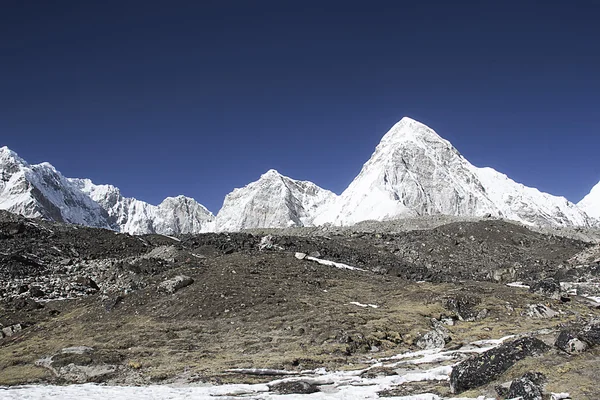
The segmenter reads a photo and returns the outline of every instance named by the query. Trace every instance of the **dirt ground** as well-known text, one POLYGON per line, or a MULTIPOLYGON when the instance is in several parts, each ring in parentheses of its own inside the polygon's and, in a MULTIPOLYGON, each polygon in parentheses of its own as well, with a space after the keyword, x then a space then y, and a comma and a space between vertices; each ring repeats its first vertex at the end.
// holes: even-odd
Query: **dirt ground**
MULTIPOLYGON (((268 239, 248 233, 191 235, 174 238, 151 236, 135 237, 102 230, 68 226, 5 216, 0 225, 0 278, 0 325, 7 327, 19 324, 23 329, 0 340, 0 385, 45 382, 64 383, 90 381, 123 384, 214 382, 260 382, 268 378, 227 371, 238 367, 296 371, 325 367, 330 370, 359 369, 373 359, 419 349, 418 342, 432 327, 431 318, 451 321, 449 348, 479 340, 535 332, 551 345, 560 327, 600 316, 597 308, 578 296, 554 300, 505 283, 517 280, 533 283, 569 267, 568 259, 592 247, 589 243, 554 235, 545 235, 502 221, 457 222, 430 229, 391 234, 347 231, 333 235, 295 236, 274 236, 268 239), (194 282, 171 293, 158 289, 162 282, 177 276, 191 277, 194 282), (295 257, 296 251, 363 269, 342 269, 295 257), (544 304, 557 313, 549 319, 530 316, 530 305, 544 304), (64 366, 71 364, 87 368, 85 373, 64 374, 64 366), (451 306, 459 301, 474 318, 458 318, 461 312, 451 306), (83 347, 93 349, 66 353, 62 349, 83 347), (43 292, 32 297, 32 286, 43 292)), ((591 383, 599 361, 597 348, 580 356, 570 356, 553 351, 540 361, 524 360, 509 370, 501 379, 510 379, 531 368, 544 369, 553 391, 598 397, 598 391, 591 383)), ((471 393, 493 393, 493 384, 471 393)), ((443 383, 435 391, 449 393, 443 383)))

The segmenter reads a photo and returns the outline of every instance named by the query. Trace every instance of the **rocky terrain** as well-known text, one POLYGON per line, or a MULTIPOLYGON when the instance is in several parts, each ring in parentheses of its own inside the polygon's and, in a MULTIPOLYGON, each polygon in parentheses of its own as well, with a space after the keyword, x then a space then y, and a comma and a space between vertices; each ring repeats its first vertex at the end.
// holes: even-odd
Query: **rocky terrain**
POLYGON ((70 384, 92 382, 114 385, 185 384, 209 384, 214 393, 266 397, 277 394, 323 392, 340 399, 362 390, 371 393, 360 398, 397 397, 429 393, 431 398, 469 397, 510 398, 524 392, 540 394, 536 399, 567 393, 574 399, 599 398, 596 376, 600 368, 600 310, 600 251, 594 231, 579 231, 567 236, 532 231, 525 227, 497 219, 471 220, 437 219, 365 224, 345 228, 331 227, 168 236, 156 235, 131 236, 107 230, 29 219, 6 212, 0 212, 0 386, 33 383, 70 384))

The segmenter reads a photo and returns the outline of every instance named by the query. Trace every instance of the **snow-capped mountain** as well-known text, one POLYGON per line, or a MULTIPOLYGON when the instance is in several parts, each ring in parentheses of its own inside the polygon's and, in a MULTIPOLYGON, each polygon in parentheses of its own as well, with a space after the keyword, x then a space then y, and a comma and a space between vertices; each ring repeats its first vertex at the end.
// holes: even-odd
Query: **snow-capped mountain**
POLYGON ((585 196, 577 205, 582 209, 591 217, 596 219, 600 222, 600 182, 594 186, 588 195, 585 196))
POLYGON ((30 165, 7 147, 1 147, 0 152, 0 208, 30 217, 37 217, 57 221, 84 225, 105 228, 109 228, 108 215, 102 207, 76 188, 51 165, 47 163, 35 165, 30 165))
POLYGON ((164 234, 195 233, 212 230, 214 223, 214 215, 194 200, 183 196, 165 199, 160 205, 156 206, 131 198, 123 197, 118 188, 110 185, 95 185, 88 179, 67 179, 51 165, 47 163, 30 165, 7 147, 1 147, 0 152, 0 208, 30 217, 38 217, 63 222, 110 229, 131 234, 158 233, 164 234))
POLYGON ((338 199, 326 207, 314 220, 314 224, 332 223, 338 225, 348 225, 365 220, 385 220, 406 216, 442 214, 461 216, 491 216, 502 217, 529 224, 559 226, 578 225, 588 226, 590 221, 584 212, 564 198, 550 195, 514 182, 504 175, 490 168, 477 168, 467 160, 448 142, 427 126, 409 118, 403 118, 384 136, 371 157, 365 164, 359 174, 338 199))
POLYGON ((312 182, 295 180, 285 176, 272 169, 263 174, 258 181, 253 182, 242 188, 236 189, 225 197, 224 203, 216 218, 216 231, 234 231, 251 228, 268 228, 312 225, 313 219, 320 211, 321 207, 332 202, 337 196, 333 193, 319 187, 312 182))
POLYGON ((496 216, 534 225, 559 226, 589 226, 598 224, 600 217, 600 182, 577 206, 564 198, 551 195, 518 183, 491 168, 476 168, 448 142, 427 126, 409 118, 404 118, 387 132, 356 178, 340 196, 307 181, 297 181, 270 169, 257 180, 228 194, 217 216, 192 199, 182 196, 168 198, 157 206, 123 196, 118 188, 110 185, 96 185, 87 179, 67 179, 49 164, 30 165, 6 147, 0 148, 0 208, 28 216, 112 229, 133 234, 155 233, 172 234, 217 231, 235 231, 251 228, 269 228, 331 224, 349 225, 366 220, 385 220, 413 216, 442 214, 460 216, 496 216))

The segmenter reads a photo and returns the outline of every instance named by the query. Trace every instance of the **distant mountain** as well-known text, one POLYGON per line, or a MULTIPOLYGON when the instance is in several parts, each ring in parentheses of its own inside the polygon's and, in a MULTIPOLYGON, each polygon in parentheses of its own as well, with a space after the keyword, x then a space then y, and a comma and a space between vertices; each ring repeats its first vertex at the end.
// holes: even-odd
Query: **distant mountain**
POLYGON ((224 203, 216 218, 216 231, 235 231, 250 228, 270 228, 312 225, 314 217, 319 213, 322 206, 329 203, 336 199, 336 194, 319 187, 312 182, 295 180, 282 175, 275 170, 269 170, 256 181, 249 184, 243 188, 236 189, 225 197, 224 203))
POLYGON ((591 189, 590 193, 583 198, 577 205, 586 212, 589 216, 594 218, 600 221, 600 182, 591 189))
POLYGON ((51 220, 109 229, 132 234, 157 233, 166 234, 193 233, 212 230, 214 225, 214 216, 204 207, 192 199, 181 196, 167 199, 157 206, 152 205, 132 198, 123 197, 118 188, 110 185, 95 185, 88 179, 67 179, 51 165, 47 163, 36 165, 30 165, 6 147, 1 147, 0 152, 0 208, 30 217, 38 217, 51 220))
POLYGON ((550 195, 514 182, 506 176, 490 168, 477 168, 462 156, 452 145, 427 126, 409 118, 403 118, 384 136, 371 157, 365 164, 359 174, 338 199, 326 207, 314 221, 317 225, 327 223, 338 225, 348 225, 365 220, 383 220, 409 216, 442 214, 460 216, 490 216, 507 218, 528 224, 558 226, 581 225, 586 226, 591 222, 584 212, 564 198, 550 195))
POLYGON ((366 220, 388 220, 410 216, 445 215, 483 217, 487 216, 500 217, 532 225, 549 226, 592 226, 600 223, 600 183, 577 206, 563 197, 557 197, 517 183, 491 168, 479 168, 472 165, 447 141, 426 125, 406 117, 391 128, 385 135, 358 175, 343 193, 339 196, 308 181, 297 181, 270 169, 256 181, 229 193, 216 217, 196 200, 182 196, 167 198, 157 206, 123 196, 118 188, 110 185, 95 185, 88 179, 71 179, 63 177, 51 164, 30 165, 6 147, 0 148, 0 208, 28 216, 110 229, 133 234, 155 233, 168 234, 193 233, 213 231, 235 231, 251 228, 271 228, 330 224, 349 225, 366 220))

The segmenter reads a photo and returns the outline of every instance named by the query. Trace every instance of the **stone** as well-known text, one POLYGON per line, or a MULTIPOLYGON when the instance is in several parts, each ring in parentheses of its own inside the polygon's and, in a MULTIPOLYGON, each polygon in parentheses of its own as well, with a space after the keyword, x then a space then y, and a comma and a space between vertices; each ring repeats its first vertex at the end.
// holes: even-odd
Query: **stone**
POLYGON ((547 306, 542 304, 537 304, 533 305, 528 305, 527 314, 529 317, 542 319, 551 318, 558 315, 558 313, 547 306))
POLYGON ((416 344, 418 348, 425 349, 439 349, 444 347, 451 339, 449 330, 439 321, 432 317, 431 321, 433 329, 425 334, 417 340, 416 344))
POLYGON ((46 294, 45 293, 42 289, 37 286, 32 286, 29 288, 29 292, 32 298, 33 297, 42 297, 46 294))
POLYGON ((478 315, 480 311, 475 310, 475 306, 479 304, 481 301, 478 297, 463 293, 463 294, 456 295, 445 299, 443 305, 446 309, 452 312, 457 316, 459 320, 466 321, 472 321, 476 320, 478 315))
POLYGON ((551 279, 547 279, 545 280, 541 280, 534 283, 530 286, 529 292, 534 293, 556 300, 560 300, 561 296, 561 287, 559 283, 551 279))
POLYGON ((22 325, 20 324, 16 324, 4 328, 3 327, 2 332, 6 337, 10 337, 19 332, 23 329, 22 325))
POLYGON ((450 384, 452 393, 458 393, 484 385, 496 379, 509 368, 517 362, 527 357, 540 355, 549 350, 549 346, 537 338, 531 337, 525 337, 506 343, 482 353, 474 356, 457 364, 452 370, 450 377, 450 384))
POLYGON ((173 278, 163 282, 158 286, 158 290, 161 291, 172 294, 179 290, 192 284, 194 281, 193 279, 184 275, 180 275, 173 278))
POLYGON ((568 330, 561 331, 554 344, 557 348, 561 350, 570 354, 577 353, 581 353, 587 349, 588 345, 577 337, 574 333, 568 330))
POLYGON ((75 281, 78 285, 95 290, 99 290, 100 289, 96 282, 92 279, 88 277, 78 276, 75 281))
POLYGON ((545 376, 540 373, 527 373, 522 377, 517 379, 512 382, 506 396, 507 399, 514 399, 518 398, 522 400, 543 400, 543 384, 545 380, 545 376))
POLYGON ((259 250, 263 250, 267 249, 268 250, 274 248, 273 237, 272 235, 268 235, 263 237, 262 237, 258 246, 259 250))
POLYGON ((320 391, 316 384, 304 381, 285 381, 274 384, 270 386, 270 391, 280 394, 310 394, 315 393, 320 391))

